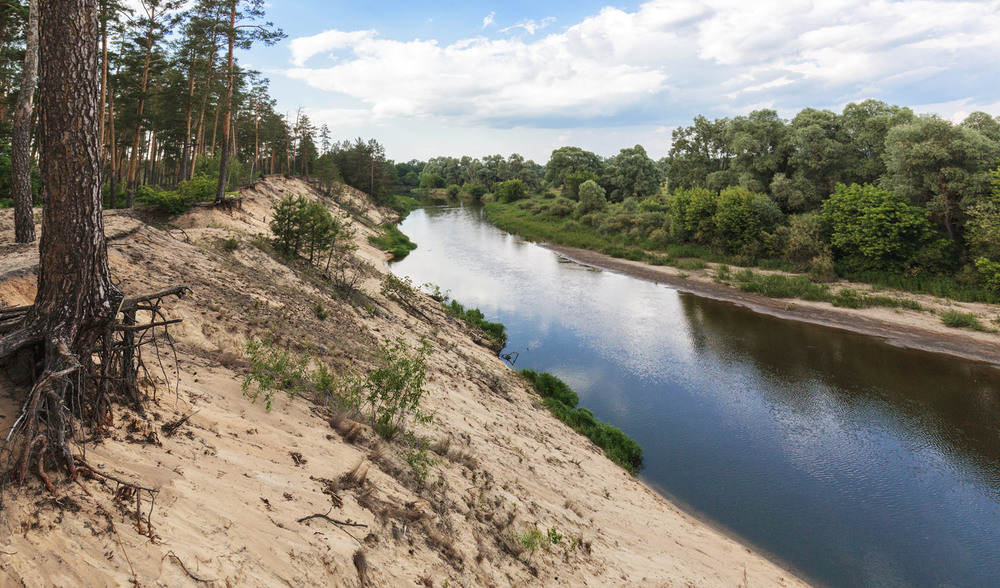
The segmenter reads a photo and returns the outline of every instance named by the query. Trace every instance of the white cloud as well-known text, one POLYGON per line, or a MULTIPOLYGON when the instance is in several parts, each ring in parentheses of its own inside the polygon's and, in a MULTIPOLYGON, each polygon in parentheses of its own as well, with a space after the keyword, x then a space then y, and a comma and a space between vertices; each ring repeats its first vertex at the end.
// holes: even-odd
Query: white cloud
POLYGON ((349 48, 361 42, 375 38, 378 32, 372 30, 345 32, 334 30, 329 30, 309 37, 301 37, 291 40, 288 45, 292 55, 292 63, 297 66, 302 66, 312 57, 323 52, 349 48))
POLYGON ((532 19, 528 19, 514 25, 501 29, 501 32, 508 32, 518 28, 522 28, 530 35, 534 35, 536 31, 546 28, 555 21, 555 17, 546 17, 539 23, 532 19))
MULTIPOLYGON (((957 100, 987 102, 1000 92, 1000 84, 993 75, 997 32, 1000 28, 1000 0, 972 1, 932 0, 818 0, 794 2, 783 0, 649 0, 632 13, 609 7, 573 26, 539 39, 473 37, 445 45, 432 40, 381 39, 374 31, 329 31, 290 42, 294 67, 285 73, 318 88, 348 96, 362 103, 375 119, 434 117, 466 122, 537 126, 565 124, 567 119, 641 119, 665 126, 688 121, 697 113, 745 112, 759 105, 794 111, 872 97, 902 104, 941 103, 957 100), (336 52, 331 62, 306 68, 308 60, 325 52, 336 52)), ((507 29, 521 28, 532 36, 553 22, 549 18, 540 22, 526 20, 507 29)), ((483 28, 494 24, 494 12, 483 19, 483 28)))

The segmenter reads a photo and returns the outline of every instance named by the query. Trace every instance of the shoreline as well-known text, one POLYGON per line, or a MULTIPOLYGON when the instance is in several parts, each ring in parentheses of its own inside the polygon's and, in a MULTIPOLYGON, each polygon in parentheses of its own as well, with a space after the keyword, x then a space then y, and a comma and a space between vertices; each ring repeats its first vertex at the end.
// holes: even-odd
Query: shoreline
MULTIPOLYGON (((651 282, 694 295, 740 305, 756 312, 783 319, 800 321, 849 331, 879 338, 894 346, 950 355, 967 360, 989 363, 1000 369, 1000 334, 945 327, 934 312, 878 308, 854 309, 836 307, 824 302, 812 302, 799 299, 776 299, 742 291, 713 281, 708 270, 685 272, 669 266, 658 266, 612 257, 598 252, 548 243, 540 245, 573 262, 651 282)), ((1000 309, 992 305, 945 301, 929 295, 904 294, 908 298, 919 301, 924 308, 949 307, 968 308, 973 311, 998 313, 1000 309)), ((869 288, 864 285, 850 284, 854 287, 869 288)))

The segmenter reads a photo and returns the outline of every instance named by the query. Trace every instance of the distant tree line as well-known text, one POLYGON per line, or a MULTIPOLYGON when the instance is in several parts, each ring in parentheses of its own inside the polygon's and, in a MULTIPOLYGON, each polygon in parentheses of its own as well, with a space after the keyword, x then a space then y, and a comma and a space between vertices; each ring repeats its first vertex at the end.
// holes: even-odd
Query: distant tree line
MULTIPOLYGON (((701 116, 675 130, 669 155, 655 163, 639 144, 607 159, 572 145, 554 150, 544 169, 544 184, 535 193, 549 189, 547 196, 520 207, 565 224, 567 231, 579 226, 618 239, 625 245, 653 249, 682 245, 700 246, 745 264, 778 259, 787 266, 830 278, 835 274, 862 278, 890 274, 905 276, 949 276, 968 287, 985 289, 1000 297, 1000 118, 976 111, 958 125, 934 115, 917 115, 907 108, 870 100, 847 105, 841 114, 808 108, 786 121, 771 109, 713 121, 701 116)), ((500 189, 494 199, 501 202, 516 200, 500 189)))

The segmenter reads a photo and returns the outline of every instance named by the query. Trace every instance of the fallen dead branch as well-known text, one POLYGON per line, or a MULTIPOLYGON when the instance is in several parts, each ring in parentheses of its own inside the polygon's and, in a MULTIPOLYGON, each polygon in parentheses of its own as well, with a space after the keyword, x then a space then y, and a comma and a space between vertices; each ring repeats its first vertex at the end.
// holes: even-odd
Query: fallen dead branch
POLYGON ((179 557, 171 550, 165 554, 161 561, 166 558, 170 557, 179 564, 182 569, 189 577, 198 582, 203 583, 211 583, 216 580, 211 579, 207 579, 199 576, 190 571, 179 557))

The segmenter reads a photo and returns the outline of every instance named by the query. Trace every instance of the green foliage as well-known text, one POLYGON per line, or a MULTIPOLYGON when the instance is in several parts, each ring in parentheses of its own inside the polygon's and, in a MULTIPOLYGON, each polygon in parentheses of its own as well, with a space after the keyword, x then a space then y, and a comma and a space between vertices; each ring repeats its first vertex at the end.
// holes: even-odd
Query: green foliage
POLYGON ((692 241, 696 243, 707 243, 712 239, 715 229, 715 216, 718 209, 718 195, 712 191, 704 188, 676 189, 669 201, 670 205, 671 221, 670 229, 673 237, 681 241, 692 241))
POLYGON ((431 349, 428 342, 422 338, 419 347, 412 351, 402 337, 386 342, 380 347, 381 361, 377 368, 365 376, 354 374, 345 378, 342 389, 342 396, 349 406, 356 407, 369 415, 371 425, 380 436, 389 441, 403 430, 408 422, 427 424, 433 420, 433 416, 421 409, 420 402, 424 392, 423 386, 426 375, 426 361, 431 349))
POLYGON ((764 274, 756 273, 749 269, 745 269, 733 274, 737 287, 744 291, 757 293, 774 298, 800 298, 805 300, 822 301, 829 299, 829 290, 827 286, 815 284, 804 276, 798 275, 790 276, 783 274, 764 274))
POLYGON ((458 197, 462 190, 461 186, 456 184, 452 184, 446 187, 446 193, 448 197, 453 199, 458 197))
POLYGON ((784 215, 777 206, 766 195, 752 192, 742 187, 729 187, 722 191, 718 197, 716 212, 713 218, 716 239, 720 241, 720 247, 730 252, 736 252, 761 243, 763 233, 771 231, 784 220, 784 215))
POLYGON ((399 260, 404 258, 413 250, 418 246, 413 242, 394 225, 390 224, 383 227, 383 234, 379 236, 369 236, 368 240, 372 244, 391 253, 394 259, 399 260))
POLYGON ((479 184, 475 184, 465 183, 462 188, 470 197, 474 201, 480 201, 487 192, 486 187, 479 184))
POLYGON ((306 256, 311 263, 318 261, 321 255, 335 247, 344 230, 342 223, 332 215, 324 205, 318 202, 308 200, 301 196, 294 197, 289 196, 282 199, 276 207, 270 227, 274 236, 272 243, 279 252, 287 256, 295 257, 301 254, 306 256))
POLYGON ((936 235, 930 224, 928 212, 912 205, 903 197, 874 186, 853 184, 849 187, 841 184, 822 207, 822 220, 829 233, 835 257, 849 271, 881 270, 902 271, 913 266, 936 265, 946 245, 936 235))
POLYGON ((187 211, 196 202, 208 202, 214 199, 218 176, 212 176, 199 172, 193 179, 179 183, 176 190, 170 191, 154 186, 140 186, 137 191, 136 198, 139 203, 156 206, 165 212, 175 216, 187 211))
POLYGON ((861 293, 851 288, 842 288, 833 295, 830 301, 833 306, 856 309, 878 307, 901 308, 918 311, 923 310, 922 306, 917 302, 913 300, 880 295, 874 295, 861 293))
POLYGON ((326 310, 321 302, 317 302, 313 307, 313 313, 319 320, 323 321, 330 317, 330 312, 326 310))
POLYGON ((498 202, 505 203, 511 203, 522 199, 527 196, 527 190, 523 182, 519 179, 511 179, 500 183, 494 186, 494 194, 498 202))
POLYGON ((517 540, 523 549, 532 553, 536 552, 544 543, 545 537, 539 529, 532 528, 518 535, 517 540))
POLYGON ((407 450, 404 455, 405 460, 417 477, 418 483, 421 488, 425 485, 431 469, 441 462, 433 457, 428 453, 428 445, 426 441, 422 440, 411 439, 407 450))
POLYGON ((944 312, 941 316, 942 323, 949 327, 956 328, 966 328, 979 331, 986 331, 987 329, 975 315, 971 313, 967 313, 952 309, 944 312))
POLYGON ((463 305, 453 299, 450 303, 444 305, 448 312, 462 320, 472 327, 481 330, 491 342, 491 349, 497 352, 501 351, 506 345, 507 339, 507 335, 505 327, 502 323, 496 322, 492 322, 485 320, 485 315, 477 308, 472 308, 466 309, 463 305))
POLYGON ((617 428, 597 420, 591 411, 576 406, 579 398, 567 385, 551 374, 529 370, 521 370, 521 375, 531 382, 552 414, 572 428, 587 437, 604 451, 607 457, 634 475, 641 470, 643 463, 643 451, 641 446, 633 439, 617 428))
POLYGON ((239 248, 240 244, 239 240, 231 237, 223 240, 222 245, 223 250, 229 252, 233 251, 239 248))
POLYGON ((244 379, 242 385, 243 394, 256 403, 259 397, 263 396, 266 411, 271 411, 273 396, 276 391, 284 391, 291 397, 311 389, 312 379, 308 367, 311 360, 308 355, 297 358, 286 348, 278 346, 270 335, 261 340, 249 339, 245 347, 245 351, 250 361, 250 372, 244 379), (251 388, 255 382, 257 387, 251 388))
POLYGON ((605 190, 593 180, 588 180, 579 185, 578 193, 579 199, 576 210, 577 217, 592 213, 602 211, 606 208, 607 204, 605 196, 605 190))
POLYGON ((589 170, 569 172, 565 176, 565 187, 563 191, 563 195, 570 199, 575 200, 579 200, 579 187, 584 183, 588 181, 598 182, 600 178, 597 173, 589 170))
POLYGON ((611 193, 609 198, 613 201, 621 201, 631 197, 640 200, 658 193, 664 180, 663 172, 647 154, 644 148, 640 144, 633 147, 621 149, 619 154, 608 160, 602 182, 610 187, 611 193))
POLYGON ((424 173, 420 175, 420 189, 425 192, 428 192, 433 189, 444 188, 446 184, 444 179, 439 174, 433 173, 424 173))

